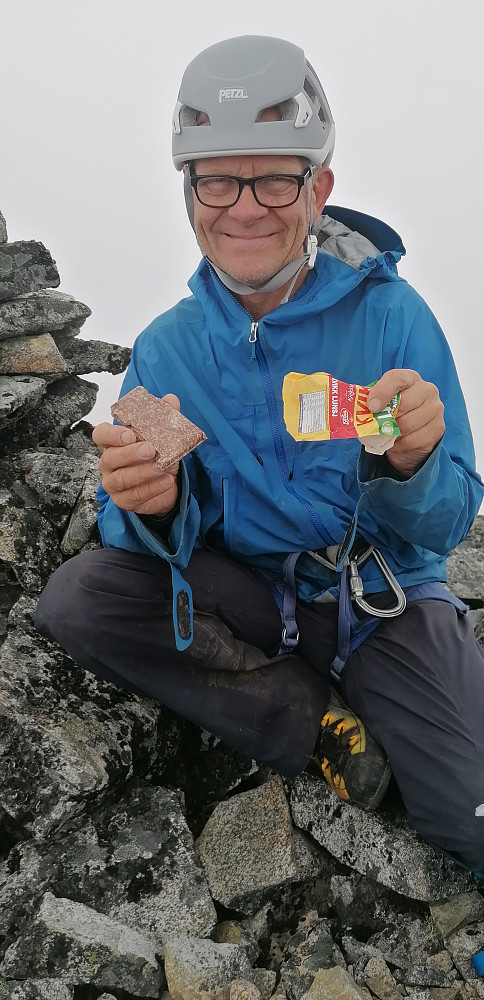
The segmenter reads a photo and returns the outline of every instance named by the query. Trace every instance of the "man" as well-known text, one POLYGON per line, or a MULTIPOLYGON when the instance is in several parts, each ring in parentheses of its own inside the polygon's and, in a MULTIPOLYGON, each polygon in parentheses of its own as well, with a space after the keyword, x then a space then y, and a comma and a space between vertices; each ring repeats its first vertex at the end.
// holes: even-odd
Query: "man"
POLYGON ((395 232, 376 220, 344 209, 324 209, 332 188, 333 120, 320 82, 300 48, 277 38, 245 36, 218 43, 200 54, 185 71, 173 120, 174 166, 183 171, 186 205, 204 259, 190 283, 192 295, 153 322, 135 343, 122 394, 139 384, 178 408, 205 431, 208 439, 177 466, 160 475, 152 445, 137 442, 131 430, 101 423, 92 434, 102 450, 99 524, 105 548, 68 561, 53 575, 38 606, 37 628, 61 642, 79 665, 128 689, 148 694, 242 752, 290 776, 310 765, 341 797, 369 809, 380 803, 392 769, 413 826, 429 841, 473 870, 484 868, 484 657, 475 641, 462 604, 444 589, 446 555, 468 532, 482 499, 465 408, 448 345, 427 306, 395 272, 403 248, 395 232), (357 440, 296 442, 286 431, 282 411, 282 382, 288 372, 328 372, 343 381, 373 386, 367 404, 376 413, 400 391, 399 438, 384 456, 367 455, 357 440))

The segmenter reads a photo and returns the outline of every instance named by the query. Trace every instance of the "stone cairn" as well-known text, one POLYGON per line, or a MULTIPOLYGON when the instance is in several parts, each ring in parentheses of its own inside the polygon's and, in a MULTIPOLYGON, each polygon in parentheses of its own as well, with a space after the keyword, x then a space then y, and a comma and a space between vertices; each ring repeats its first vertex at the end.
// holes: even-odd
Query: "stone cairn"
MULTIPOLYGON (((85 417, 94 405, 97 387, 79 376, 92 372, 120 372, 128 365, 129 350, 111 344, 75 339, 91 310, 70 295, 56 291, 60 278, 50 253, 38 242, 8 243, 5 222, 0 213, 0 999, 85 1000, 140 997, 180 1000, 402 1000, 467 1000, 484 996, 484 980, 476 978, 470 957, 484 947, 484 884, 437 854, 408 828, 397 790, 391 787, 379 812, 370 815, 341 803, 323 782, 304 774, 290 782, 238 755, 152 701, 129 694, 78 669, 61 648, 37 635, 31 621, 37 598, 51 572, 74 553, 100 545, 96 524, 97 455, 85 417)), ((484 518, 478 518, 468 538, 449 559, 450 584, 469 603, 478 640, 484 635, 484 518)))

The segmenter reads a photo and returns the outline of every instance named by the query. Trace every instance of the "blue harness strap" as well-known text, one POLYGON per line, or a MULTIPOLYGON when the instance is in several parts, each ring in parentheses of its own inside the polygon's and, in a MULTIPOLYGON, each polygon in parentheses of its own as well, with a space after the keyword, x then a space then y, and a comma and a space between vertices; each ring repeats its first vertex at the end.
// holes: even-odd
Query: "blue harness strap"
MULTIPOLYGON (((347 566, 342 569, 338 621, 338 645, 336 655, 331 666, 331 677, 334 682, 340 683, 341 674, 349 656, 376 628, 382 619, 375 615, 369 615, 363 619, 358 619, 354 612, 351 600, 347 566)), ((466 614, 469 609, 466 605, 450 592, 439 582, 428 582, 415 585, 405 590, 406 603, 410 604, 423 599, 434 599, 450 603, 462 614, 466 614)))
POLYGON ((288 555, 282 565, 281 575, 276 575, 257 567, 256 574, 269 588, 276 604, 281 618, 282 628, 281 640, 278 646, 272 651, 271 655, 275 656, 289 653, 295 650, 299 642, 299 632, 295 615, 297 596, 295 577, 295 568, 300 552, 295 552, 288 555))

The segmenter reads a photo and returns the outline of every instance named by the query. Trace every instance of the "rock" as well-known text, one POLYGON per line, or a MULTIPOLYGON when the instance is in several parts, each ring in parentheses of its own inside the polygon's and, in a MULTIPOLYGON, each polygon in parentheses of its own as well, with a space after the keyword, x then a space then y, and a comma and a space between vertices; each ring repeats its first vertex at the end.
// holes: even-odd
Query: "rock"
POLYGON ((366 985, 378 1000, 401 1000, 401 994, 393 977, 386 963, 382 957, 378 958, 374 957, 369 960, 364 971, 364 980, 366 985))
POLYGON ((86 545, 97 529, 97 517, 99 506, 96 495, 100 482, 100 474, 97 459, 92 457, 89 462, 89 468, 86 474, 83 484, 62 539, 60 548, 63 555, 70 556, 80 551, 86 545))
POLYGON ((310 988, 301 998, 301 1000, 367 1000, 367 995, 359 988, 346 970, 337 966, 331 968, 319 970, 316 975, 310 988))
POLYGON ((9 633, 0 650, 0 673, 3 678, 0 690, 0 711, 2 722, 0 737, 0 804, 18 825, 37 839, 42 839, 83 810, 86 802, 132 775, 135 756, 143 752, 149 755, 150 742, 155 737, 158 708, 155 702, 129 694, 76 668, 59 647, 18 629, 9 633))
POLYGON ((7 420, 14 414, 19 415, 31 409, 39 403, 46 390, 46 381, 38 377, 6 376, 0 376, 0 429, 5 429, 7 420))
POLYGON ((319 779, 302 774, 290 783, 289 800, 294 823, 310 832, 312 837, 341 862, 399 893, 414 899, 432 902, 467 889, 474 884, 471 876, 450 862, 446 862, 433 848, 423 842, 402 817, 386 819, 383 813, 364 813, 356 807, 343 802, 319 779))
POLYGON ((359 937, 367 940, 370 935, 376 933, 389 924, 397 921, 400 915, 400 911, 393 895, 387 888, 368 878, 364 878, 356 872, 352 872, 348 875, 333 875, 330 880, 330 898, 332 906, 336 912, 342 927, 346 931, 351 931, 359 937))
POLYGON ((348 965, 352 966, 354 977, 358 985, 364 985, 364 971, 369 961, 373 958, 380 960, 383 956, 379 948, 373 945, 358 940, 351 935, 343 935, 342 940, 342 949, 348 965))
POLYGON ((423 987, 427 986, 436 987, 444 987, 452 984, 453 978, 440 969, 423 964, 411 965, 404 969, 396 969, 394 975, 395 981, 406 986, 416 986, 423 987))
POLYGON ((214 941, 218 943, 227 943, 236 944, 244 947, 251 963, 255 962, 259 954, 259 947, 257 937, 246 927, 243 924, 233 920, 227 920, 217 924, 211 936, 214 941))
POLYGON ((58 271, 50 254, 43 244, 33 241, 23 241, 10 243, 0 242, 0 301, 10 300, 23 293, 47 287, 57 287, 60 282, 58 271))
POLYGON ((72 985, 91 984, 103 987, 116 987, 121 981, 125 990, 141 997, 157 997, 164 980, 162 970, 157 960, 154 944, 149 938, 107 917, 100 915, 90 908, 67 899, 57 899, 50 893, 46 893, 36 917, 24 930, 16 942, 10 946, 0 967, 0 974, 10 977, 27 978, 31 975, 50 977, 54 971, 58 978, 72 985))
POLYGON ((330 923, 324 918, 320 919, 316 912, 310 912, 300 923, 296 931, 289 939, 284 950, 283 962, 281 968, 281 981, 290 1000, 300 1000, 304 992, 309 989, 319 969, 329 969, 336 965, 345 968, 345 960, 339 948, 332 938, 330 923))
POLYGON ((6 222, 4 216, 0 210, 0 243, 7 243, 7 231, 6 222))
POLYGON ((120 374, 128 367, 132 349, 118 345, 97 341, 75 339, 71 334, 58 334, 55 338, 57 345, 70 375, 81 375, 94 372, 108 372, 112 374, 120 374))
POLYGON ((0 868, 0 935, 11 935, 15 928, 38 903, 45 891, 83 903, 129 927, 147 934, 160 941, 166 933, 182 932, 197 936, 210 935, 216 921, 216 914, 176 792, 157 788, 135 787, 115 805, 102 805, 92 818, 56 837, 54 845, 28 842, 16 844, 0 868))
POLYGON ((180 933, 200 937, 210 934, 215 927, 217 916, 202 869, 194 848, 193 838, 187 826, 181 806, 179 793, 161 788, 138 787, 116 807, 102 807, 95 819, 99 842, 107 846, 106 860, 98 878, 81 877, 79 886, 85 897, 95 901, 96 908, 133 928, 148 932, 160 942, 168 934, 180 933))
POLYGON ((484 978, 477 978, 471 959, 475 954, 484 949, 484 922, 480 921, 462 929, 451 935, 446 941, 447 948, 451 955, 455 965, 463 978, 472 987, 477 997, 484 998, 484 978))
POLYGON ((484 516, 477 516, 467 537, 450 555, 447 560, 448 587, 464 601, 479 602, 482 606, 484 599, 484 516))
POLYGON ((169 992, 173 1000, 225 1000, 229 1000, 230 985, 234 980, 243 979, 251 983, 253 980, 251 967, 244 949, 236 945, 215 943, 209 940, 200 940, 180 934, 166 936, 164 943, 165 972, 169 992))
POLYGON ((471 622, 476 640, 480 645, 484 647, 484 610, 481 608, 477 609, 469 610, 469 618, 471 622))
POLYGON ((0 997, 4 1000, 72 1000, 74 993, 73 987, 56 979, 31 979, 22 981, 14 980, 0 980, 0 997))
POLYGON ((50 522, 34 507, 23 507, 19 498, 14 494, 0 488, 0 561, 11 567, 17 580, 27 592, 38 593, 45 584, 48 578, 61 562, 61 555, 58 549, 58 538, 50 522))
POLYGON ((64 527, 70 518, 86 484, 92 498, 95 494, 99 478, 98 461, 96 456, 86 453, 80 457, 68 454, 64 449, 59 452, 21 452, 19 456, 26 484, 36 492, 39 506, 55 527, 64 527))
POLYGON ((262 903, 284 885, 301 877, 296 860, 290 815, 281 779, 276 776, 256 789, 242 793, 217 806, 197 841, 197 850, 205 870, 213 897, 226 906, 248 914, 255 913, 262 903))
POLYGON ((199 835, 218 802, 233 794, 237 789, 241 790, 246 782, 263 777, 258 765, 230 748, 215 737, 163 708, 159 720, 159 735, 156 758, 151 769, 153 783, 182 790, 185 798, 187 820, 195 835, 199 835))
POLYGON ((276 984, 277 974, 271 970, 260 968, 253 968, 253 978, 255 986, 258 988, 261 1000, 271 1000, 276 984))
POLYGON ((40 375, 64 374, 67 370, 67 366, 53 339, 48 333, 27 337, 16 337, 0 343, 0 374, 20 375, 36 373, 40 375))
MULTIPOLYGON (((84 379, 69 377, 45 386, 45 393, 40 404, 32 408, 27 415, 15 413, 8 427, 8 434, 0 435, 0 459, 8 458, 14 448, 21 450, 34 450, 40 447, 60 447, 68 435, 71 427, 92 409, 96 398, 97 386, 84 379)), ((1 422, 1 394, 0 396, 0 424, 1 422)), ((2 378, 0 376, 0 395, 2 378)), ((27 381, 27 375, 21 381, 27 381)))
POLYGON ((72 296, 59 291, 46 289, 23 294, 10 301, 0 303, 0 341, 12 337, 58 332, 73 328, 78 332, 85 321, 91 314, 89 307, 72 296))
POLYGON ((229 1000, 261 1000, 261 994, 258 988, 254 984, 242 979, 232 981, 229 990, 229 1000))
POLYGON ((484 899, 478 890, 467 893, 458 894, 442 902, 433 904, 430 909, 434 921, 441 935, 445 939, 467 925, 479 921, 484 921, 484 899))
POLYGON ((432 955, 440 951, 442 947, 442 939, 435 927, 428 921, 406 914, 401 917, 397 926, 390 926, 377 934, 370 936, 368 944, 378 948, 386 962, 401 969, 407 969, 420 963, 423 955, 432 955))

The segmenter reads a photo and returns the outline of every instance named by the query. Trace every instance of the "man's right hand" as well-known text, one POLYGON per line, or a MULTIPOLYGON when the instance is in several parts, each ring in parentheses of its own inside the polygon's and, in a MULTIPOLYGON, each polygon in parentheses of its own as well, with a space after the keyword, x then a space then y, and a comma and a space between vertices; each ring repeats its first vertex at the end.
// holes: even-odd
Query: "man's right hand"
MULTIPOLYGON (((99 462, 103 488, 118 507, 144 516, 166 515, 172 511, 178 500, 178 486, 177 477, 179 462, 162 473, 155 464, 155 448, 146 442, 139 442, 131 429, 118 425, 102 423, 95 427, 92 433, 92 439, 97 446, 104 449, 99 462)), ((162 398, 179 411, 180 405, 178 398, 171 393, 162 398)))

